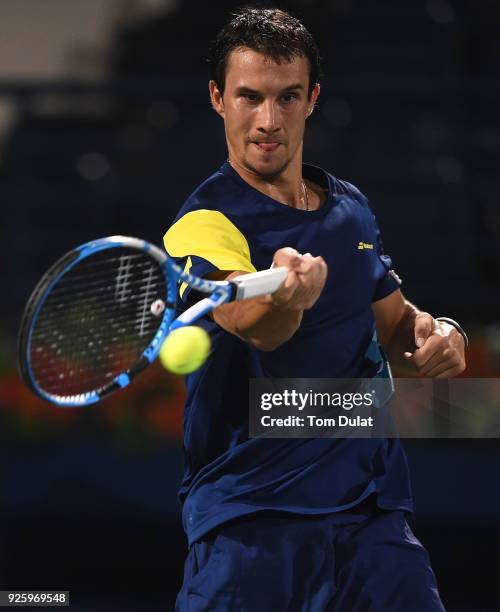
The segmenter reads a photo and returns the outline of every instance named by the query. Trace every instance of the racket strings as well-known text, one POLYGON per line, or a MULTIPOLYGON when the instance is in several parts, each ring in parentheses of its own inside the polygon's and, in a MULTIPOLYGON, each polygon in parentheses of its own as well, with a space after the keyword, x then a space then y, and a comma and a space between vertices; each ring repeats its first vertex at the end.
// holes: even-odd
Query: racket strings
MULTIPOLYGON (((132 307, 128 298, 126 303, 122 300, 115 297, 110 299, 101 299, 97 305, 94 298, 88 299, 85 293, 81 293, 70 296, 72 300, 78 299, 78 306, 83 309, 87 305, 92 306, 92 316, 100 315, 105 316, 110 306, 115 306, 118 300, 124 318, 130 318, 128 312, 132 307)), ((57 305, 50 314, 47 314, 37 327, 37 331, 41 332, 45 328, 52 329, 54 320, 60 320, 61 316, 60 310, 66 306, 59 299, 57 305)), ((132 288, 128 291, 134 294, 135 301, 148 298, 152 290, 162 291, 165 285, 165 282, 152 284, 148 291, 144 292, 138 292, 134 293, 132 288)), ((79 319, 75 321, 77 325, 81 324, 79 319)))
POLYGON ((81 336, 77 342, 73 342, 71 348, 71 355, 67 355, 67 350, 58 343, 52 343, 49 350, 40 353, 40 364, 37 356, 32 358, 33 368, 36 372, 35 376, 40 385, 49 392, 64 395, 83 392, 82 389, 89 390, 96 390, 112 380, 118 373, 129 369, 133 364, 137 362, 147 342, 151 340, 157 330, 155 328, 145 330, 147 335, 139 345, 130 341, 130 336, 125 335, 125 329, 121 328, 116 336, 103 340, 91 340, 98 334, 81 336), (50 358, 51 353, 54 357, 50 358))
MULTIPOLYGON (((87 292, 90 287, 95 286, 96 290, 100 284, 104 290, 109 287, 106 284, 110 282, 109 271, 104 270, 100 272, 94 272, 89 280, 89 274, 79 276, 79 277, 68 279, 62 277, 58 284, 58 291, 63 295, 64 291, 77 292, 78 288, 78 283, 80 283, 83 291, 87 292)), ((112 281, 116 291, 118 292, 126 290, 130 278, 142 270, 147 271, 151 266, 151 261, 141 264, 135 264, 133 271, 128 270, 127 272, 119 273, 118 277, 112 281)))
POLYGON ((162 318, 151 314, 151 304, 158 299, 165 300, 167 291, 163 270, 159 264, 145 253, 138 253, 130 249, 128 253, 116 257, 116 252, 104 251, 91 256, 67 272, 51 290, 50 295, 41 306, 31 338, 31 365, 33 374, 38 383, 47 393, 66 396, 76 395, 101 388, 113 380, 116 375, 129 369, 138 362, 144 350, 149 344, 157 331, 162 318))
MULTIPOLYGON (((123 328, 131 321, 131 316, 129 313, 125 313, 120 317, 116 317, 111 321, 109 323, 113 329, 117 330, 119 333, 123 333, 123 328)), ((32 337, 38 339, 42 342, 50 340, 50 335, 54 328, 54 321, 49 324, 45 323, 32 337)), ((81 329, 82 325, 87 322, 84 320, 77 320, 65 326, 66 333, 74 335, 81 329)), ((155 322, 149 319, 144 323, 144 327, 150 326, 154 326, 155 322)), ((140 327, 142 323, 142 316, 136 319, 137 326, 140 327)), ((64 334, 60 334, 56 339, 60 341, 64 339, 64 334)), ((95 328, 89 328, 89 332, 93 332, 95 328)))

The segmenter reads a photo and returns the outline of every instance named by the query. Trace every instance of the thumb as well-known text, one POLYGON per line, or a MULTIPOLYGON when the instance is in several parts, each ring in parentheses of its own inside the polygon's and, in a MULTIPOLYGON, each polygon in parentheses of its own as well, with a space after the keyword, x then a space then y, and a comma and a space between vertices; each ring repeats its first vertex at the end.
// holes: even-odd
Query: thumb
POLYGON ((434 323, 434 318, 428 313, 422 312, 417 315, 415 321, 414 333, 415 337, 415 344, 417 348, 421 348, 425 343, 428 338, 432 332, 434 323))
POLYGON ((273 260, 273 266, 278 267, 282 266, 287 267, 291 269, 299 267, 301 262, 301 257, 299 253, 294 249, 290 247, 285 247, 278 250, 274 253, 273 260))

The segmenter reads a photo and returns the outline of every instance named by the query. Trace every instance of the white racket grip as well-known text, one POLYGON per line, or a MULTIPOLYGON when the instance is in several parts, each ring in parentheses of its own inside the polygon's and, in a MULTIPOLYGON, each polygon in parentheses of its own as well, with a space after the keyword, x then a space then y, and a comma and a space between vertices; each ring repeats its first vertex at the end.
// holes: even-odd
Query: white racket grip
POLYGON ((230 282, 236 285, 236 295, 234 299, 239 300, 255 297, 275 292, 283 283, 287 277, 288 273, 288 268, 284 267, 279 267, 238 276, 231 279, 230 282))

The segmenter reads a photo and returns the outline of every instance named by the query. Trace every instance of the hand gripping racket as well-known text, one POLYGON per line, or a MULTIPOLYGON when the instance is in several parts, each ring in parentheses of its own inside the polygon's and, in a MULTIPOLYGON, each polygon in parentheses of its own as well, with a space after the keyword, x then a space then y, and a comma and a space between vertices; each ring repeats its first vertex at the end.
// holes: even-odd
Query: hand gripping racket
POLYGON ((157 247, 137 238, 112 236, 87 243, 67 253, 50 268, 37 285, 28 302, 22 318, 18 344, 19 369, 24 381, 39 397, 61 406, 82 406, 94 403, 113 392, 124 387, 157 357, 163 342, 172 330, 192 323, 217 307, 227 302, 255 297, 276 291, 287 277, 287 268, 276 268, 239 276, 227 281, 209 281, 185 272, 157 247), (208 295, 175 319, 175 306, 179 282, 208 295))

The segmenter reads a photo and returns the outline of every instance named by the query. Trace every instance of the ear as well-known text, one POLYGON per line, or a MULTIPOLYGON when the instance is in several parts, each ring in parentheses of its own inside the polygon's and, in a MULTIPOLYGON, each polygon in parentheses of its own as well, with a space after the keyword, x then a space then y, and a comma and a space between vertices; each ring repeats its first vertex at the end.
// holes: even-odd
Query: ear
POLYGON ((320 84, 316 83, 311 93, 310 99, 309 100, 309 104, 307 113, 307 117, 309 117, 312 113, 316 104, 317 98, 319 97, 320 89, 320 84))
POLYGON ((214 80, 209 80, 209 90, 211 103, 213 108, 220 116, 224 117, 224 107, 223 96, 216 84, 214 80))

